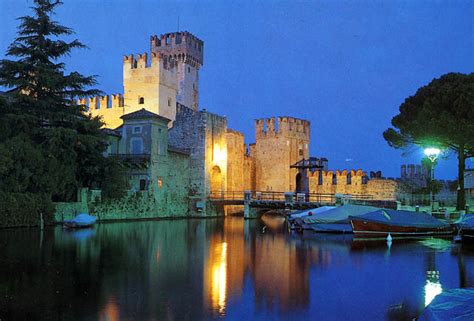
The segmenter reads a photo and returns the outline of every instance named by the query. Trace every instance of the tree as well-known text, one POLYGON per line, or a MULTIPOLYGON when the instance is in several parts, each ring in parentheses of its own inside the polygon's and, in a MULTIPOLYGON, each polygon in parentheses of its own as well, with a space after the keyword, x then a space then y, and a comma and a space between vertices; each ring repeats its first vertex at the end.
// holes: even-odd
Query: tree
POLYGON ((457 210, 465 209, 464 175, 466 158, 474 157, 474 74, 448 73, 437 79, 432 80, 429 84, 418 89, 415 95, 408 97, 400 107, 400 113, 392 119, 393 128, 389 128, 382 134, 391 147, 398 148, 405 148, 411 145, 418 145, 424 147, 437 147, 452 150, 458 156, 458 181, 457 210))
POLYGON ((107 147, 106 139, 100 128, 103 124, 99 118, 92 118, 84 113, 84 106, 76 106, 72 103, 74 98, 102 94, 98 89, 89 89, 96 84, 95 76, 84 76, 77 72, 66 73, 65 64, 59 60, 63 57, 69 55, 73 49, 86 47, 76 39, 69 41, 62 39, 71 36, 73 32, 52 19, 56 7, 63 3, 59 0, 34 0, 33 15, 19 18, 18 36, 8 48, 7 55, 18 58, 14 60, 0 60, 0 85, 10 89, 6 95, 7 99, 0 99, 0 176, 0 191, 8 193, 20 193, 43 194, 42 199, 50 199, 68 201, 75 197, 78 187, 99 187, 110 177, 106 175, 118 173, 108 170, 111 160, 106 159, 103 154, 107 147))

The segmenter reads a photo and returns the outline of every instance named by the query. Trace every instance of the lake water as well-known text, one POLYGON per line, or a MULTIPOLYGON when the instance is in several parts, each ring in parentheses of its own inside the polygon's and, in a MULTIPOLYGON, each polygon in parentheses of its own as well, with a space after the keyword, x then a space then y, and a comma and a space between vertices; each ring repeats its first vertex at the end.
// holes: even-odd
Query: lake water
POLYGON ((217 319, 240 320, 407 320, 418 315, 433 296, 445 289, 474 286, 474 249, 439 239, 405 242, 394 240, 390 248, 385 242, 361 242, 346 236, 303 234, 291 234, 276 220, 265 221, 255 220, 245 221, 241 218, 146 221, 99 224, 92 230, 67 231, 59 227, 46 229, 42 234, 38 229, 14 229, 0 230, 0 320, 102 320, 106 321, 129 320, 202 320, 217 319))

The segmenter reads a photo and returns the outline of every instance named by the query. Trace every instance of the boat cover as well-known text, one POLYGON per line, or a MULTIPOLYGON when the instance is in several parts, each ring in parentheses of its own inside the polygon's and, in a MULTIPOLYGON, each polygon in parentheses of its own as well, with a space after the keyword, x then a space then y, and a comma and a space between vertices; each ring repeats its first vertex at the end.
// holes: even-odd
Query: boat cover
POLYGON ((457 222, 459 223, 461 228, 472 229, 474 229, 474 214, 467 214, 469 215, 465 215, 460 221, 457 222))
POLYGON ((347 223, 320 223, 316 224, 309 224, 305 226, 309 229, 315 230, 314 231, 316 232, 333 233, 351 233, 353 232, 351 224, 347 223))
POLYGON ((380 208, 370 206, 358 205, 353 205, 349 204, 334 208, 323 212, 316 215, 309 216, 302 218, 303 223, 306 224, 334 223, 348 223, 350 222, 348 218, 350 216, 359 216, 371 212, 378 210, 380 208))
POLYGON ((72 219, 67 222, 72 222, 77 224, 80 225, 84 225, 91 224, 95 223, 96 219, 96 217, 85 213, 81 213, 77 215, 72 219))
POLYGON ((396 226, 409 226, 413 227, 436 228, 442 228, 451 226, 447 223, 443 222, 424 212, 419 212, 396 210, 385 209, 381 209, 376 211, 364 214, 357 217, 358 219, 362 219, 373 222, 377 222, 389 225, 396 226))
POLYGON ((336 208, 333 206, 323 206, 321 207, 315 208, 307 210, 298 211, 291 214, 290 215, 290 219, 302 218, 303 217, 308 216, 308 212, 312 212, 312 215, 317 215, 324 212, 336 208))
POLYGON ((474 288, 469 289, 455 289, 447 290, 436 296, 430 304, 425 308, 423 312, 417 320, 422 321, 444 321, 448 320, 465 321, 470 321, 474 320, 474 288))

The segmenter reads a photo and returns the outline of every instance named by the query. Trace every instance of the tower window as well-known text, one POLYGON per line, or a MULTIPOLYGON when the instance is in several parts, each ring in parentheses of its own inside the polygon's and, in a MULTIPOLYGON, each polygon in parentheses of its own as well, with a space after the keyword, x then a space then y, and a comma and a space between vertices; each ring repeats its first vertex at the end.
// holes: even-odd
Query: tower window
POLYGON ((166 44, 169 45, 170 43, 170 36, 167 36, 166 39, 166 44))
POLYGON ((140 97, 138 103, 140 104, 144 104, 144 97, 140 97))
POLYGON ((167 103, 169 108, 170 106, 171 108, 171 98, 168 98, 167 103))
POLYGON ((133 134, 134 133, 138 134, 142 132, 142 127, 140 126, 135 126, 133 130, 133 134))
POLYGON ((190 73, 190 67, 188 67, 188 73, 190 73))

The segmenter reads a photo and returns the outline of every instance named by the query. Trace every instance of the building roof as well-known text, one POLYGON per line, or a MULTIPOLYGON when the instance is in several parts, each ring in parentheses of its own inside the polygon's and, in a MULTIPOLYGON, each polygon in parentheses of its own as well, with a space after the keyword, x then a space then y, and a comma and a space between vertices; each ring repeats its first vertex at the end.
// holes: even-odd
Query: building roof
POLYGON ((309 168, 307 169, 312 169, 316 168, 317 169, 321 169, 325 166, 321 163, 328 160, 324 158, 319 159, 315 157, 311 157, 307 159, 303 159, 290 166, 290 168, 297 168, 304 169, 309 168))
POLYGON ((101 131, 107 135, 112 136, 121 137, 121 134, 117 131, 113 129, 107 128, 102 128, 101 131))
POLYGON ((125 120, 129 120, 146 119, 152 118, 168 122, 172 121, 171 120, 167 118, 151 112, 147 110, 144 108, 140 109, 140 110, 130 113, 121 116, 121 119, 125 120))

